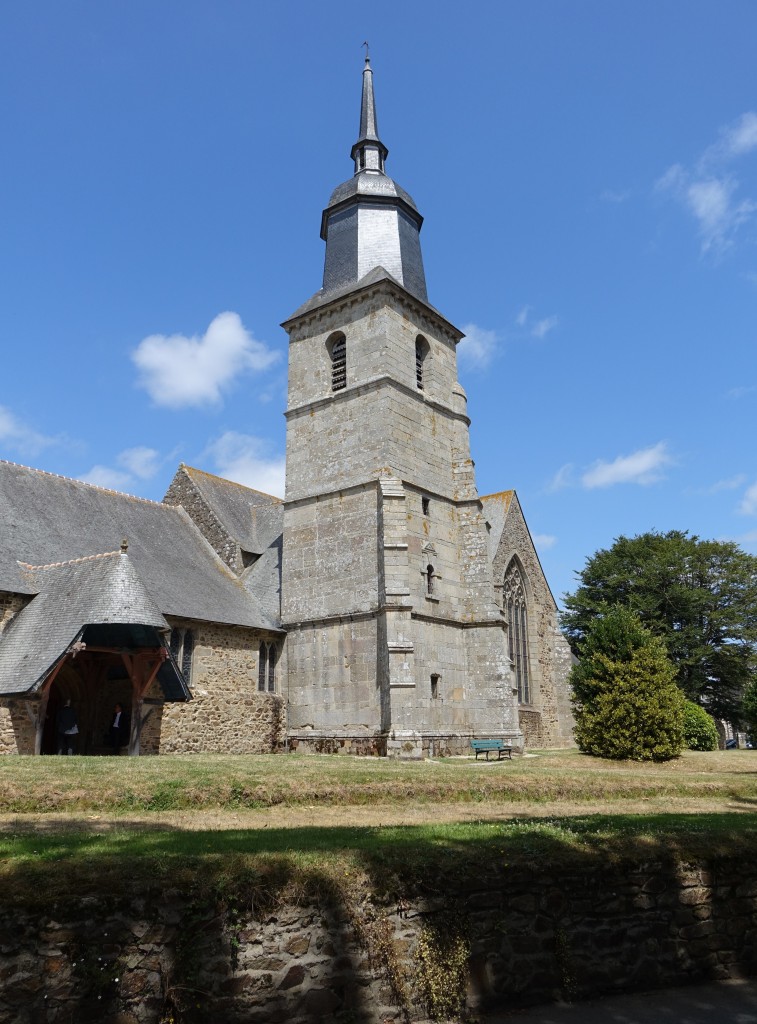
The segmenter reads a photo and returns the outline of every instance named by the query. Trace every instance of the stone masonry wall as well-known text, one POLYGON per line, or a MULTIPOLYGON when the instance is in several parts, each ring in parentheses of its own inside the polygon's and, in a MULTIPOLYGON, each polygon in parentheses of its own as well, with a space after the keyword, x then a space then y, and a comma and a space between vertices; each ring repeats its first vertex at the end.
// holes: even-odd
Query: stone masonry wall
POLYGON ((348 895, 323 879, 320 900, 278 904, 256 915, 244 899, 242 909, 184 898, 176 889, 144 899, 64 900, 36 911, 5 903, 0 916, 0 1024, 96 1021, 100 1024, 197 1024, 211 1020, 235 1024, 302 1024, 341 1019, 368 1024, 427 1020, 429 1008, 418 953, 422 945, 436 977, 436 992, 458 1004, 453 1019, 514 1010, 524 1005, 743 976, 757 972, 757 869, 752 861, 722 859, 711 863, 682 863, 672 859, 602 865, 590 860, 559 872, 535 867, 508 873, 505 866, 454 871, 426 880, 425 892, 390 901, 371 891, 369 881, 348 895))
MULTIPOLYGON (((36 728, 22 701, 14 700, 5 700, 0 705, 0 754, 17 754, 20 750, 33 750, 36 736, 36 728)), ((0 591, 0 634, 6 629, 15 616, 31 598, 26 596, 0 591)))
POLYGON ((529 657, 533 688, 532 705, 522 710, 538 712, 540 718, 538 745, 556 747, 572 745, 573 718, 570 708, 567 676, 570 666, 570 650, 557 626, 555 605, 516 496, 514 494, 507 514, 501 539, 493 563, 494 581, 501 584, 512 557, 516 555, 524 569, 529 590, 529 657))
MULTIPOLYGON (((141 753, 221 753, 244 754, 271 752, 283 744, 286 731, 285 704, 280 691, 287 674, 282 639, 249 628, 173 620, 170 625, 191 628, 194 634, 194 651, 190 687, 192 698, 190 702, 154 705, 142 731, 141 753), (276 693, 258 692, 258 657, 261 640, 273 640, 279 645, 280 655, 276 670, 276 693)), ((157 697, 159 692, 156 684, 151 695, 157 697)))

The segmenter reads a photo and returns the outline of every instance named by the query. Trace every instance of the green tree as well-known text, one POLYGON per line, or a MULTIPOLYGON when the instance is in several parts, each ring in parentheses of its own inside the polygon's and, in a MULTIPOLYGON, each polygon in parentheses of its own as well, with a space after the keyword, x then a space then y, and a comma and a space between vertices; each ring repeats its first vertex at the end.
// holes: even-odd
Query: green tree
POLYGON ((753 679, 747 687, 744 694, 743 703, 743 722, 751 735, 752 743, 757 737, 757 679, 753 679))
POLYGON ((669 656, 676 667, 678 683, 688 698, 706 707, 713 716, 739 723, 742 695, 755 670, 757 647, 757 559, 731 542, 705 541, 678 530, 665 533, 650 532, 631 538, 620 536, 611 547, 592 554, 578 577, 579 585, 574 593, 565 597, 566 610, 560 620, 576 655, 583 657, 586 639, 593 622, 611 606, 619 603, 636 612, 644 625, 665 641, 669 656))
POLYGON ((687 700, 684 704, 683 720, 684 740, 686 747, 691 750, 706 751, 716 750, 719 745, 719 737, 717 728, 711 716, 699 705, 687 700))
POLYGON ((582 660, 571 670, 572 700, 576 723, 575 736, 581 751, 605 758, 663 761, 678 755, 683 747, 683 712, 684 698, 676 682, 676 671, 667 655, 663 642, 644 627, 636 614, 619 605, 608 609, 595 619, 586 635, 582 660))

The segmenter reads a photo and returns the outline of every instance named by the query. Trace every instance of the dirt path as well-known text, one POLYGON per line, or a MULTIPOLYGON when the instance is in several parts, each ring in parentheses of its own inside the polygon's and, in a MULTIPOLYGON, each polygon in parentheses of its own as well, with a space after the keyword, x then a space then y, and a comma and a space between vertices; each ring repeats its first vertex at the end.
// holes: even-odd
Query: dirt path
POLYGON ((277 807, 251 810, 199 810, 135 813, 121 815, 84 813, 76 814, 0 814, 0 832, 108 831, 154 829, 200 831, 231 830, 252 830, 313 827, 365 827, 500 821, 515 818, 569 817, 590 814, 626 814, 754 812, 754 807, 737 801, 672 799, 668 797, 635 801, 582 804, 559 801, 540 803, 502 803, 394 805, 277 807))

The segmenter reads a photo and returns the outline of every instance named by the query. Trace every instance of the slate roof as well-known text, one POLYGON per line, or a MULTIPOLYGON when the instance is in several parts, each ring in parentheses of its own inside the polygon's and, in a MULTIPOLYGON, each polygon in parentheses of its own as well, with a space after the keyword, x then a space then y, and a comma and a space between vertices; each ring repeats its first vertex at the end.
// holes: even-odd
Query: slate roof
POLYGON ((185 471, 212 509, 228 534, 246 551, 261 554, 283 530, 283 502, 278 498, 226 479, 189 466, 183 465, 185 471))
MULTIPOLYGON (((100 638, 109 637, 114 646, 153 647, 162 645, 161 635, 169 631, 169 626, 127 555, 119 550, 66 562, 40 566, 19 563, 19 569, 29 588, 38 594, 15 617, 0 638, 0 693, 5 695, 27 693, 36 689, 76 641, 87 637, 88 627, 93 627, 100 638)), ((164 691, 170 699, 187 700, 188 693, 175 665, 170 661, 163 666, 164 691)))
POLYGON ((277 618, 262 609, 259 600, 213 551, 182 508, 147 500, 0 460, 0 590, 30 595, 37 592, 30 576, 19 567, 19 561, 39 565, 67 561, 118 548, 123 537, 129 540, 129 556, 152 600, 163 615, 276 630, 277 618))

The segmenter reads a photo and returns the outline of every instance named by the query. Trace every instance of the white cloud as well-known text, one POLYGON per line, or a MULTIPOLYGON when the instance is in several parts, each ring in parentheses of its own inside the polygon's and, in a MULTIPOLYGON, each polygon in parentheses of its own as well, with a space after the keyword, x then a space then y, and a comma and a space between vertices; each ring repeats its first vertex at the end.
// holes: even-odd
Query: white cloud
POLYGON ((285 469, 285 460, 284 456, 271 458, 267 454, 267 443, 258 438, 250 435, 227 431, 209 445, 204 454, 212 458, 219 475, 244 485, 278 497, 284 497, 285 469))
POLYGON ((749 515, 753 515, 757 514, 757 481, 747 488, 738 507, 738 511, 742 514, 749 515))
POLYGON ((499 343, 499 338, 496 332, 482 328, 470 322, 462 328, 465 336, 458 345, 458 353, 462 360, 472 366, 482 368, 489 365, 495 354, 499 343))
POLYGON ((131 356, 139 371, 138 385, 146 390, 155 404, 174 409, 218 404, 224 391, 230 389, 241 374, 265 371, 280 355, 257 340, 245 329, 238 314, 225 311, 214 318, 203 337, 178 335, 151 335, 141 341, 131 356))
POLYGON ((632 483, 646 485, 656 482, 663 477, 662 469, 673 461, 667 451, 666 442, 660 442, 655 445, 623 456, 619 456, 611 462, 599 460, 583 474, 581 481, 584 487, 592 489, 612 486, 619 483, 632 483))
POLYGON ((540 339, 557 326, 558 322, 558 317, 553 315, 538 321, 531 330, 531 335, 536 338, 540 339))
POLYGON ((726 397, 730 399, 737 400, 753 392, 757 391, 757 386, 738 386, 728 391, 726 397))
POLYGON ((141 479, 148 479, 154 476, 160 467, 161 461, 160 453, 154 449, 143 446, 138 446, 122 451, 117 457, 118 463, 123 466, 133 475, 141 479))
POLYGON ((20 420, 6 406, 0 406, 0 441, 13 450, 25 455, 35 455, 44 449, 59 442, 60 439, 48 437, 36 431, 20 420))
POLYGON ((696 220, 702 241, 702 251, 720 253, 732 245, 738 229, 753 217, 757 209, 757 203, 748 197, 738 198, 739 182, 727 168, 730 163, 757 148, 757 113, 749 111, 731 124, 721 129, 719 140, 707 149, 690 170, 679 164, 672 165, 656 184, 657 191, 667 192, 680 202, 696 220))
POLYGON ((540 549, 545 550, 552 548, 557 542, 557 537, 553 535, 543 534, 535 534, 532 538, 536 547, 540 549))
POLYGON ((574 463, 567 463, 560 468, 547 486, 548 492, 553 492, 561 490, 572 485, 573 479, 574 463))
POLYGON ((520 327, 524 327, 527 321, 531 307, 528 305, 526 305, 521 308, 515 320, 516 325, 520 327))
POLYGON ((132 478, 128 473, 97 464, 86 473, 78 477, 83 482, 96 485, 108 489, 122 491, 126 490, 132 483, 132 478))
POLYGON ((630 198, 631 194, 630 190, 617 191, 606 189, 600 195, 600 201, 616 204, 624 203, 626 201, 630 198))
POLYGON ((738 474, 733 477, 721 480, 716 482, 706 489, 703 493, 713 494, 728 490, 734 490, 742 486, 746 479, 746 474, 738 474))

